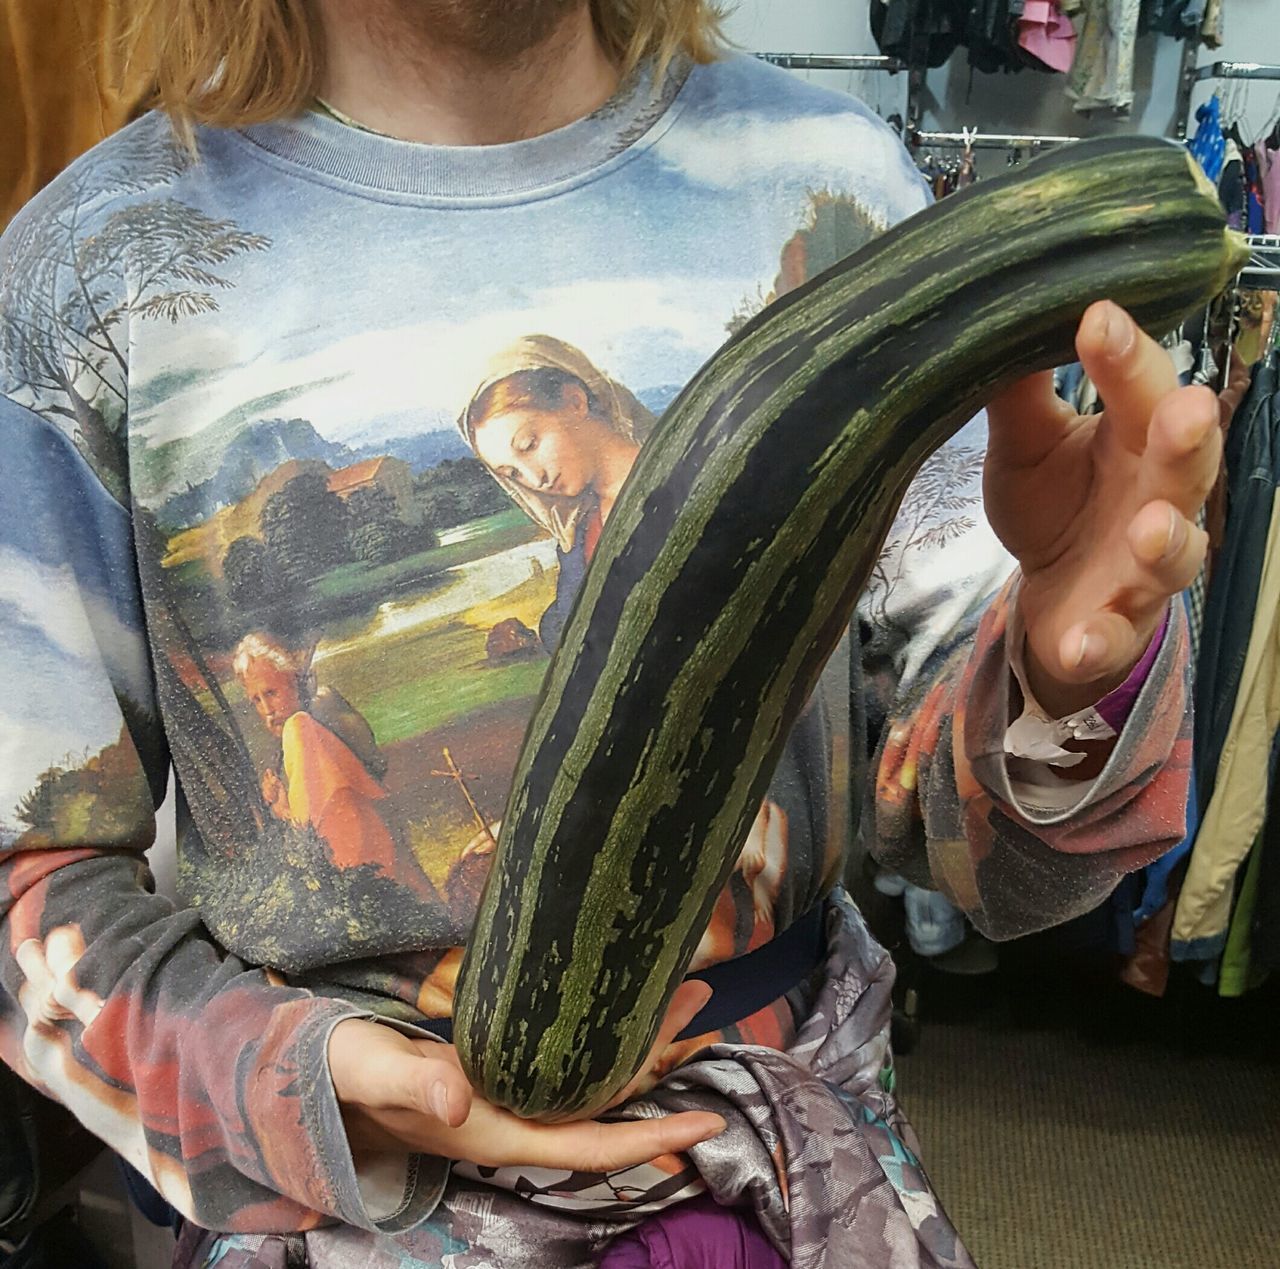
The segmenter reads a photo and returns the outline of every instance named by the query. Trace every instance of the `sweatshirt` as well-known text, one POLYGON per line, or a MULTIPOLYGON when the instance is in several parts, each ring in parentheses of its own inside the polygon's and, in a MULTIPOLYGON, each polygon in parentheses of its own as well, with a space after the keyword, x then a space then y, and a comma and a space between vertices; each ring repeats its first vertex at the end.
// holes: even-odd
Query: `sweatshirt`
MULTIPOLYGON (((632 78, 594 115, 528 142, 457 148, 411 144, 357 130, 324 110, 239 131, 199 129, 193 155, 149 114, 77 161, 17 217, 0 250, 0 966, 0 1059, 72 1111, 200 1227, 232 1236, 331 1229, 377 1241, 436 1225, 466 1245, 450 1195, 483 1192, 495 1203, 555 1211, 564 1178, 476 1177, 435 1158, 356 1172, 324 1058, 329 1032, 343 1017, 375 1017, 409 1032, 449 1014, 457 968, 499 829, 520 744, 567 613, 626 472, 684 382, 750 316, 926 204, 923 185, 894 134, 859 103, 740 56, 632 78), (178 905, 155 894, 146 858, 171 768, 178 824, 178 905)), ((1102 776, 1072 784, 1006 753, 1018 574, 981 512, 985 420, 980 415, 928 461, 909 491, 846 640, 797 725, 694 963, 705 967, 749 954, 824 903, 876 976, 881 957, 838 887, 861 863, 857 829, 893 871, 944 892, 992 937, 1009 937, 1078 914, 1181 837, 1187 761, 1186 631, 1179 607, 1102 776), (861 772, 872 754, 871 803, 861 815, 861 772)), ((788 997, 704 1041, 790 1051, 811 1007, 788 997)), ((714 1183, 686 1158, 625 1190, 653 1210, 657 1189, 680 1196, 714 1183)), ((620 1219, 617 1186, 594 1179, 574 1190, 620 1219)))

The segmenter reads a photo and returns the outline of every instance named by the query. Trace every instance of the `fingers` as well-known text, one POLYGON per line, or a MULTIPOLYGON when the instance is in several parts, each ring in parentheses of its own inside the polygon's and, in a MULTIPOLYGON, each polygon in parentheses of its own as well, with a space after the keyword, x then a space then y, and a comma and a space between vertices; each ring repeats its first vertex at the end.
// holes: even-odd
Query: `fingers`
POLYGON ((1144 507, 1129 526, 1128 538, 1137 568, 1138 586, 1150 590, 1156 604, 1192 584, 1203 564, 1208 544, 1207 534, 1187 518, 1169 501, 1155 501, 1144 507))
POLYGON ((1059 397, 1054 388, 1052 371, 1032 375, 1020 380, 991 401, 987 408, 989 427, 988 456, 997 467, 1017 468, 1033 466, 1039 462, 1061 442, 1063 436, 1078 424, 1079 418, 1074 409, 1059 397))
POLYGON ((1060 641, 1061 679, 1079 684, 1123 677, 1141 655, 1159 623, 1170 597, 1191 585, 1201 569, 1208 545, 1208 536, 1168 501, 1158 500, 1145 505, 1128 529, 1128 543, 1132 556, 1129 584, 1122 589, 1116 609, 1100 612, 1067 630, 1060 641))
POLYGON ((567 1157, 561 1153, 564 1143, 556 1143, 554 1154, 560 1162, 550 1162, 544 1166, 564 1166, 565 1157, 585 1160, 578 1166, 587 1171, 608 1172, 646 1162, 663 1155, 680 1153, 724 1130, 725 1122, 719 1115, 703 1112, 684 1112, 659 1118, 613 1123, 593 1123, 571 1126, 581 1131, 583 1141, 574 1145, 573 1153, 567 1157))
POLYGON ((328 1051, 329 1068, 340 1104, 378 1110, 410 1110, 455 1128, 467 1120, 472 1104, 472 1089, 457 1063, 445 1052, 450 1046, 438 1045, 442 1055, 436 1057, 416 1046, 412 1040, 381 1024, 360 1019, 347 1019, 336 1025, 330 1035, 328 1051))
POLYGON ((1143 459, 1143 477, 1148 495, 1169 501, 1185 516, 1195 516, 1219 475, 1222 453, 1222 438, 1219 426, 1219 402, 1207 387, 1187 387, 1171 393, 1156 406, 1152 414, 1146 454, 1143 459))
POLYGON ((473 1133, 470 1121, 459 1134, 472 1139, 458 1143, 467 1152, 461 1156, 486 1166, 522 1165, 591 1172, 609 1172, 643 1163, 667 1154, 679 1153, 722 1132, 726 1126, 721 1116, 705 1112, 684 1112, 657 1118, 606 1123, 592 1121, 555 1125, 534 1124, 503 1115, 509 1122, 497 1133, 487 1125, 477 1125, 482 1133, 473 1133))
POLYGON ((1096 386, 1103 401, 1110 424, 1120 442, 1134 454, 1140 454, 1145 450, 1149 422, 1158 402, 1179 386, 1177 374, 1168 353, 1144 332, 1123 309, 1107 300, 1091 305, 1084 315, 1077 334, 1076 347, 1083 367, 1096 386))

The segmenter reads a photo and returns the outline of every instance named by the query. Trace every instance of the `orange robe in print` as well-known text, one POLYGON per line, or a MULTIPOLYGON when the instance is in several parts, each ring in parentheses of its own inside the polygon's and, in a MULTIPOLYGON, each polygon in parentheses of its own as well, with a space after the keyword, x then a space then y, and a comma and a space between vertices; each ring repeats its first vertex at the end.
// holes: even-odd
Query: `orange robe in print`
POLYGON ((337 736, 304 711, 290 716, 282 731, 282 756, 290 819, 296 826, 311 824, 326 843, 335 867, 347 868, 370 862, 389 875, 394 870, 395 850, 393 838, 373 803, 388 796, 384 787, 374 779, 353 751, 337 736))

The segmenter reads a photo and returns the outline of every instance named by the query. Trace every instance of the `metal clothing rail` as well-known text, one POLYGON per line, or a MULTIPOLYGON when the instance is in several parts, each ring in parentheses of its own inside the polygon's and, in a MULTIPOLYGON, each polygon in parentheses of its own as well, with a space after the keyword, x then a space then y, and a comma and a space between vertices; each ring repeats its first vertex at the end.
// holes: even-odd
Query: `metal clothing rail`
POLYGON ((1209 65, 1196 67, 1190 74, 1190 78, 1193 83, 1213 79, 1280 80, 1280 65, 1225 61, 1218 61, 1209 65))
POLYGON ((1250 260, 1241 271, 1238 281, 1239 286, 1246 289, 1280 290, 1280 234, 1274 235, 1249 235, 1247 240, 1251 253, 1250 260))
POLYGON ((760 52, 755 56, 774 65, 790 69, 822 70, 879 71, 895 74, 906 69, 906 64, 897 58, 878 55, 837 55, 760 52))
POLYGON ((1198 38, 1192 36, 1184 43, 1174 119, 1175 135, 1179 140, 1186 139, 1194 84, 1211 80, 1227 80, 1280 81, 1280 65, 1227 61, 1218 61, 1202 66, 1196 65, 1200 44, 1198 38))
POLYGON ((1065 145, 1081 139, 1073 136, 1055 136, 983 133, 978 131, 948 132, 933 132, 914 130, 907 135, 911 147, 934 147, 988 149, 1035 149, 1065 145))

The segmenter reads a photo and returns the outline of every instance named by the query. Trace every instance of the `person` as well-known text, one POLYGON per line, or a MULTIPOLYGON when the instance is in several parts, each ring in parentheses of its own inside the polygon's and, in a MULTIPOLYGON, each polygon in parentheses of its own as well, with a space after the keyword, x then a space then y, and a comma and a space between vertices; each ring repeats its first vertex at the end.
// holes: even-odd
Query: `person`
MULTIPOLYGON (((1003 939, 1085 911, 1181 838, 1188 776, 1187 629, 1174 596, 1197 574, 1206 543, 1193 522, 1220 461, 1216 400, 1203 389, 1179 389, 1170 361, 1122 309, 1101 301, 1084 313, 1076 345, 1107 407, 1085 419, 1058 403, 1044 375, 1012 385, 938 453, 912 485, 858 620, 788 738, 769 792, 788 827, 774 938, 680 986, 651 1056, 721 1005, 717 1044, 633 1088, 601 1121, 526 1122, 484 1101, 414 1005, 422 981, 467 931, 372 918, 319 902, 274 908, 274 966, 252 960, 233 920, 202 923, 208 897, 254 905, 219 890, 221 835, 250 832, 230 790, 243 785, 234 740, 192 660, 222 666, 232 643, 218 585, 171 543, 257 524, 332 613, 358 567, 312 549, 315 524, 336 535, 343 518, 318 481, 310 503, 265 497, 328 443, 439 457, 452 452, 431 429, 479 379, 471 360, 527 331, 553 331, 624 382, 667 399, 833 224, 846 251, 922 207, 927 195, 897 137, 861 105, 721 47, 715 10, 700 0, 515 0, 501 7, 462 0, 148 0, 137 19, 162 106, 78 162, 16 220, 0 249, 0 428, 5 438, 0 595, 5 664, 23 664, 0 702, 2 817, 40 822, 0 844, 0 1057, 84 1117, 183 1213, 177 1265, 579 1266, 608 1255, 704 1244, 682 1222, 712 1213, 742 1235, 712 1238, 730 1264, 767 1246, 779 1264, 958 1267, 973 1263, 928 1185, 895 1094, 888 1031, 892 968, 841 887, 861 821, 887 868, 943 890, 988 935, 1003 939), (149 892, 145 863, 170 754, 178 782, 185 911, 149 892), (47 780, 69 750, 91 756, 66 785, 98 779, 97 750, 114 755, 109 817, 74 813, 47 780), (868 739, 876 740, 866 816, 856 815, 868 739), (851 706, 884 723, 869 737, 851 706)), ((462 803, 480 778, 486 806, 505 792, 537 693, 536 664, 484 666, 484 623, 546 598, 527 554, 494 529, 493 552, 421 598, 395 596, 397 624, 350 664, 395 727, 412 734, 421 708, 501 758, 448 775, 462 803)), ((370 460, 356 533, 378 534, 412 492, 389 464, 370 460)), ((452 809, 463 843, 476 821, 452 809)))
POLYGON ((578 348, 548 335, 526 336, 495 356, 458 420, 461 435, 510 497, 557 542, 556 596, 539 623, 539 635, 546 649, 553 652, 602 530, 643 443, 656 425, 652 414, 624 386, 600 372, 578 348))
POLYGON ((335 867, 346 868, 369 862, 389 876, 395 872, 395 843, 375 804, 388 796, 370 767, 385 767, 366 722, 333 690, 308 691, 306 666, 288 648, 260 633, 245 635, 235 650, 232 666, 249 700, 281 748, 280 768, 270 767, 262 774, 261 789, 264 802, 277 818, 299 825, 310 825, 325 844, 335 867))

